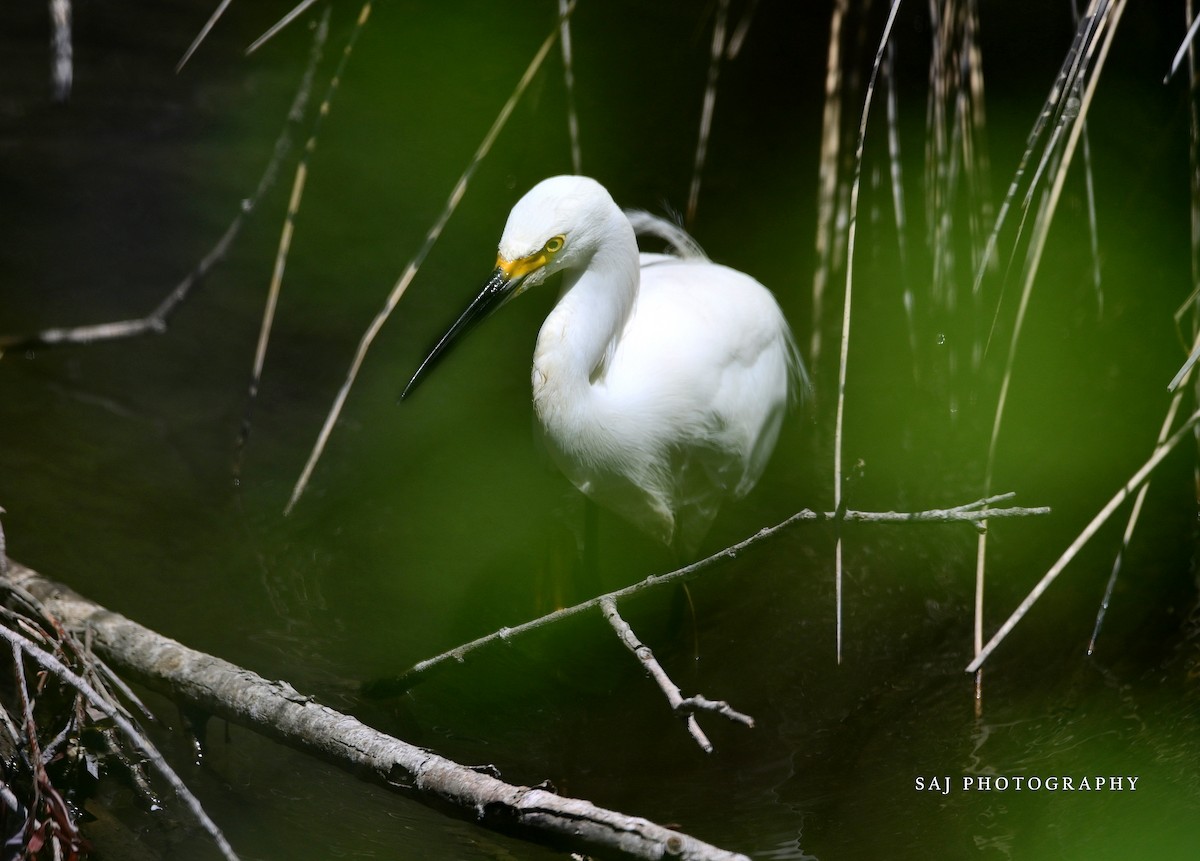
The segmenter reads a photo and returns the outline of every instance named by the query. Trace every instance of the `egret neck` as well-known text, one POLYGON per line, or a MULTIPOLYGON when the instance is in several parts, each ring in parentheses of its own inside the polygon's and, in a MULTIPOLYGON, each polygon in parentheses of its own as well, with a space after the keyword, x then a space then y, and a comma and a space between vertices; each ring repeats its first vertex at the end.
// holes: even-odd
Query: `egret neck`
MULTIPOLYGON (((634 312, 639 286, 638 250, 633 228, 614 202, 608 201, 607 225, 602 230, 608 241, 597 246, 590 259, 564 271, 561 296, 541 327, 534 352, 532 375, 533 402, 538 416, 552 438, 560 441, 593 439, 604 436, 603 417, 597 415, 596 388, 603 386, 606 369, 621 335, 634 312)), ((594 450, 590 445, 570 446, 579 451, 594 450)))

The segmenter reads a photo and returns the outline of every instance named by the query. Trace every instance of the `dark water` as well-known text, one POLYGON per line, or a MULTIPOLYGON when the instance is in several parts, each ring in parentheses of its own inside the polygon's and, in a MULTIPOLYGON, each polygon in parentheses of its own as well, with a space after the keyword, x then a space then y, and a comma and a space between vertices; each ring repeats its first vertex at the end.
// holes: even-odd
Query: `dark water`
MULTIPOLYGON (((494 763, 511 782, 541 782, 763 859, 903 857, 1186 857, 1200 835, 1197 720, 1192 449, 1170 456, 1157 474, 1095 657, 1084 654, 1125 515, 1101 533, 988 663, 982 718, 974 717, 970 661, 975 539, 970 528, 846 526, 845 647, 835 662, 831 527, 802 527, 694 584, 695 633, 673 594, 630 602, 626 615, 685 691, 725 699, 756 718, 755 730, 704 720, 717 752, 701 755, 597 617, 477 658, 393 701, 364 701, 357 685, 552 607, 556 591, 576 589, 569 557, 580 504, 532 441, 527 378, 532 341, 551 296, 528 296, 478 332, 401 408, 395 398, 423 351, 486 275, 509 205, 538 178, 570 169, 560 69, 551 58, 369 356, 307 495, 290 518, 280 513, 358 341, 553 20, 553 2, 473 3, 435 12, 431 4, 377 3, 314 155, 239 485, 231 475, 253 348, 291 177, 290 163, 227 259, 158 337, 2 357, 0 368, 0 498, 11 555, 164 634, 294 685, 383 729, 466 763, 494 763), (1135 790, 1050 791, 1049 779, 1138 778, 1135 790), (1007 789, 964 791, 966 778, 1007 778, 1007 789)), ((301 24, 249 60, 239 53, 281 11, 238 6, 180 76, 170 70, 208 13, 208 3, 77 5, 76 84, 69 104, 49 104, 43 10, 5 7, 0 20, 0 331, 94 322, 144 314, 208 250, 256 183, 303 67, 310 33, 301 24)), ((994 630, 1096 511, 1148 456, 1169 400, 1165 386, 1183 359, 1170 315, 1190 293, 1185 86, 1159 84, 1183 27, 1131 9, 1098 93, 1091 128, 1104 278, 1101 302, 1090 280, 1082 180, 1068 184, 1018 358, 992 486, 1056 511, 1049 519, 993 523, 989 543, 988 631, 994 630)), ((902 106, 913 268, 897 276, 881 146, 865 182, 847 414, 846 460, 864 462, 847 494, 857 509, 939 508, 978 498, 1003 351, 995 348, 977 375, 963 358, 980 323, 919 308, 913 353, 897 282, 924 293, 921 182, 927 24, 916 6, 901 21, 902 106)), ((803 343, 815 325, 834 343, 839 307, 814 322, 810 294, 826 12, 763 2, 741 57, 725 66, 696 234, 713 257, 751 272, 775 290, 803 343)), ((158 737, 244 858, 540 858, 552 853, 474 829, 234 728, 214 734, 206 766, 189 769, 185 739, 165 731, 158 737)), ((584 164, 623 204, 684 205, 711 31, 702 4, 581 4, 574 29, 584 164)), ((1070 20, 1031 10, 1025 27, 989 7, 983 10, 992 174, 999 194, 1070 38, 1070 20)), ((714 550, 802 507, 830 508, 834 366, 828 349, 815 368, 816 399, 790 421, 760 489, 722 515, 707 543, 714 550)), ((103 789, 91 833, 104 857, 132 857, 112 818, 141 833, 153 857, 212 858, 183 815, 147 820, 118 785, 103 789)), ((668 555, 615 520, 601 519, 601 576, 607 589, 671 567, 668 555)), ((324 74, 331 70, 357 9, 338 4, 324 74)), ((1002 307, 1009 320, 1019 287, 1010 283, 1002 307)))

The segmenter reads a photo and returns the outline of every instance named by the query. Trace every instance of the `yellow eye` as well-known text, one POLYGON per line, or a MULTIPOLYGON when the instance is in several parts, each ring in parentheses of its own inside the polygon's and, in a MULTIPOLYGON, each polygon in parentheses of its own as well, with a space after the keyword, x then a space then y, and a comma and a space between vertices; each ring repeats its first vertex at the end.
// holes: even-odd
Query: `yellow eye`
POLYGON ((565 242, 565 237, 560 235, 551 238, 546 243, 543 250, 547 253, 552 254, 556 253, 561 250, 565 242))

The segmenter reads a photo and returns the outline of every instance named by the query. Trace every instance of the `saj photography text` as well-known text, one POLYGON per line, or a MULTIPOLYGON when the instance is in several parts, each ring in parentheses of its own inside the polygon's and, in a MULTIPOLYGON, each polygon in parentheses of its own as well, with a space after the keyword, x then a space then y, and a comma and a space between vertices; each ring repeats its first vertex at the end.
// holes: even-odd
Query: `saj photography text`
POLYGON ((1039 776, 1017 775, 942 775, 938 776, 915 776, 913 785, 916 791, 948 795, 952 792, 1006 792, 1021 791, 1066 793, 1089 792, 1132 792, 1137 790, 1139 777, 1126 775, 1055 775, 1039 776))

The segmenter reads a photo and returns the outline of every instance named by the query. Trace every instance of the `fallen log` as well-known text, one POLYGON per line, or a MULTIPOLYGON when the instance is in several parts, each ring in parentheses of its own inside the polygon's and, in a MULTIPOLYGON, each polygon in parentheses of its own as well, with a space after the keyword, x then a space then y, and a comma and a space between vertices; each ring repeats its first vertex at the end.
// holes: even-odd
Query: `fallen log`
POLYGON ((745 856, 718 848, 642 818, 600 808, 585 800, 560 796, 546 788, 511 785, 492 773, 467 767, 378 731, 295 690, 288 682, 270 680, 216 657, 189 648, 90 601, 67 588, 10 559, 0 581, 0 589, 20 589, 38 599, 44 611, 76 634, 89 633, 93 647, 109 664, 186 707, 217 716, 324 759, 352 773, 418 801, 461 816, 484 827, 532 841, 601 858, 661 859, 676 858, 694 861, 748 861, 745 856))

